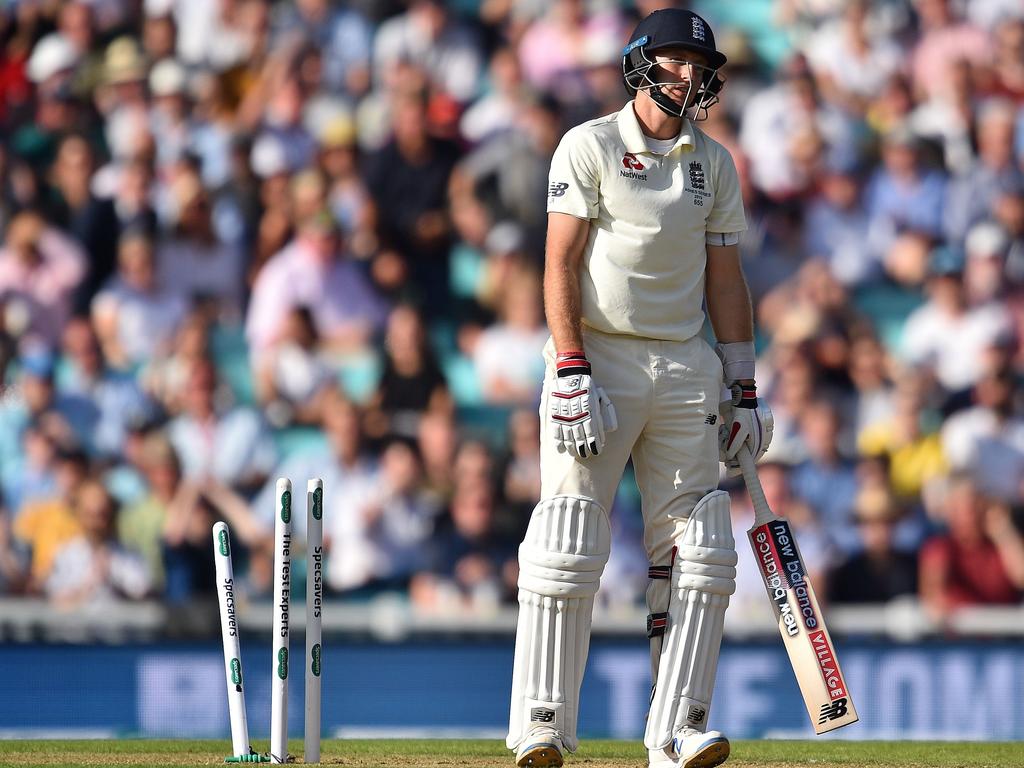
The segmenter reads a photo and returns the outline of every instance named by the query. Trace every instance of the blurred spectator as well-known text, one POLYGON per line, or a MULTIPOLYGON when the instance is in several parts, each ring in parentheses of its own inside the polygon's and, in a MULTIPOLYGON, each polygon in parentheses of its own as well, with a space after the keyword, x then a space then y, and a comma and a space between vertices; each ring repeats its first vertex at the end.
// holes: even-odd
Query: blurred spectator
POLYGON ((327 204, 333 213, 348 241, 353 254, 360 258, 369 257, 377 247, 376 227, 376 213, 371 194, 359 173, 359 161, 356 149, 356 128, 352 118, 345 116, 334 118, 325 125, 319 136, 319 166, 327 180, 327 204))
POLYGON ((204 189, 198 175, 187 173, 178 177, 172 189, 177 216, 173 233, 157 249, 157 260, 160 285, 167 290, 208 308, 211 316, 236 325, 242 317, 242 278, 245 271, 244 256, 240 248, 220 240, 214 229, 212 218, 212 202, 204 189))
POLYGON ((464 483, 459 485, 451 502, 448 515, 443 518, 430 544, 427 564, 415 577, 410 587, 410 597, 418 607, 436 612, 493 610, 508 594, 514 594, 516 584, 505 580, 506 565, 514 561, 517 543, 499 536, 494 528, 495 499, 490 486, 480 483, 464 483))
POLYGON ((332 568, 329 574, 329 582, 333 589, 386 588, 403 588, 414 573, 425 565, 424 547, 432 533, 439 510, 438 500, 426 489, 420 457, 409 443, 395 439, 382 451, 378 470, 368 477, 368 485, 361 487, 358 495, 347 498, 343 509, 331 525, 332 568))
POLYGON ((1010 319, 1003 304, 987 303, 974 307, 968 306, 963 281, 964 262, 962 254, 946 248, 938 248, 932 252, 927 285, 928 302, 913 312, 907 319, 903 334, 903 358, 912 365, 927 366, 947 392, 955 392, 970 387, 982 373, 982 353, 995 339, 1009 330, 1010 319))
POLYGON ((395 16, 379 26, 374 42, 374 71, 381 80, 380 86, 393 87, 402 85, 388 79, 395 76, 398 63, 411 64, 427 73, 433 86, 457 102, 467 103, 476 93, 482 68, 481 49, 471 30, 459 23, 442 0, 411 0, 406 12, 395 16))
POLYGON ((39 213, 26 211, 16 215, 7 226, 4 248, 0 252, 0 295, 6 307, 8 330, 18 336, 34 338, 50 346, 58 344, 62 327, 70 315, 74 290, 85 274, 86 260, 79 246, 47 223, 39 213), (12 323, 12 312, 17 313, 17 320, 12 323))
POLYGON ((911 63, 915 87, 923 96, 930 96, 939 91, 946 83, 951 63, 961 58, 977 65, 989 62, 991 52, 990 44, 983 31, 960 19, 950 0, 914 0, 914 6, 921 28, 921 36, 913 52, 911 63))
POLYGON ((258 398, 272 424, 279 427, 291 424, 319 424, 322 420, 324 402, 330 390, 337 385, 336 376, 317 350, 319 340, 311 311, 306 307, 296 307, 289 313, 282 338, 257 363, 255 375, 258 398))
POLYGON ((210 358, 212 354, 211 348, 209 320, 200 312, 193 312, 183 321, 176 334, 172 348, 168 354, 151 359, 140 372, 139 379, 146 393, 157 401, 168 414, 177 415, 183 408, 191 371, 196 363, 210 358))
POLYGON ((520 523, 510 531, 505 532, 510 540, 521 540, 533 508, 540 499, 540 420, 535 410, 521 409, 512 412, 509 418, 508 452, 503 461, 501 490, 504 503, 509 507, 509 520, 520 523))
POLYGON ((844 553, 856 552, 860 545, 851 517, 853 501, 856 495, 857 483, 851 462, 839 453, 840 421, 835 405, 829 401, 819 400, 810 405, 800 418, 801 437, 806 447, 806 459, 792 470, 790 483, 793 494, 812 508, 817 518, 821 520, 833 544, 844 553))
POLYGON ((822 91, 830 99, 856 108, 875 95, 892 75, 900 69, 902 62, 901 52, 893 40, 872 30, 870 20, 871 2, 867 0, 852 0, 845 4, 841 18, 827 24, 812 37, 807 52, 807 58, 822 91))
POLYGON ((323 81, 334 91, 356 98, 362 95, 370 85, 370 57, 372 41, 372 28, 356 8, 338 8, 326 0, 299 0, 293 4, 275 4, 271 44, 275 46, 292 45, 299 41, 311 44, 323 54, 323 81))
POLYGON ((423 298, 425 308, 436 313, 448 304, 448 251, 450 228, 446 205, 449 178, 458 158, 458 148, 450 141, 434 138, 429 132, 427 106, 424 94, 405 90, 393 97, 391 121, 393 139, 366 160, 364 173, 367 185, 375 200, 381 237, 386 245, 393 247, 409 261, 413 281, 412 286, 423 298))
POLYGON ((0 510, 0 594, 13 595, 22 593, 25 588, 26 575, 23 562, 24 558, 18 550, 18 546, 13 539, 9 516, 6 510, 0 510))
POLYGON ((281 339, 286 331, 289 314, 293 309, 305 306, 311 311, 317 332, 325 348, 343 352, 360 351, 384 321, 385 307, 361 271, 361 267, 343 256, 337 225, 329 212, 321 211, 302 223, 297 238, 267 263, 258 275, 248 312, 246 331, 256 360, 281 339))
POLYGON ((239 490, 252 490, 260 486, 273 468, 276 460, 276 453, 271 437, 261 416, 250 408, 233 407, 225 403, 225 397, 218 397, 218 376, 212 361, 202 360, 195 363, 190 373, 182 413, 168 424, 168 435, 181 461, 185 477, 196 481, 211 477, 239 490))
POLYGON ((528 83, 542 91, 557 87, 572 91, 573 80, 596 53, 595 48, 603 47, 613 49, 620 48, 627 33, 620 17, 612 11, 589 14, 584 0, 557 0, 546 9, 546 13, 527 28, 519 44, 519 57, 524 76, 528 83))
POLYGON ((159 284, 153 238, 135 229, 122 235, 119 245, 118 273, 95 298, 92 307, 93 323, 105 357, 115 368, 130 369, 166 353, 187 312, 187 303, 182 295, 159 284))
POLYGON ((537 398, 543 377, 543 358, 541 354, 549 335, 544 322, 540 280, 531 270, 522 270, 511 279, 500 299, 499 322, 485 329, 476 340, 473 350, 474 361, 485 399, 494 403, 525 403, 537 398))
POLYGON ((921 384, 915 377, 901 378, 894 400, 894 411, 888 419, 869 426, 858 434, 858 451, 865 456, 883 456, 888 460, 890 485, 899 499, 910 500, 920 496, 927 483, 945 475, 947 464, 940 435, 935 428, 940 416, 926 407, 921 384))
POLYGON ((74 309, 76 313, 87 312, 93 297, 114 271, 120 225, 113 200, 97 198, 90 185, 96 166, 94 151, 87 138, 80 134, 72 134, 62 140, 49 174, 53 200, 51 204, 53 220, 84 247, 88 258, 86 274, 75 292, 74 309))
POLYGON ((503 131, 495 133, 461 161, 452 184, 468 184, 489 210, 492 220, 513 220, 525 230, 527 243, 531 252, 542 250, 546 221, 545 193, 550 162, 561 135, 561 116, 558 104, 551 95, 534 98, 519 98, 515 105, 516 114, 503 131), (508 161, 511 156, 517 159, 513 164, 508 161))
POLYGON ((845 285, 854 286, 874 280, 880 275, 880 265, 875 254, 869 248, 864 236, 868 225, 868 219, 861 202, 861 185, 855 167, 849 164, 832 163, 826 167, 820 177, 819 191, 809 204, 804 222, 803 245, 809 257, 824 259, 837 279, 845 285))
POLYGON ((68 542, 81 534, 82 527, 72 508, 72 503, 79 488, 88 477, 89 465, 87 456, 82 451, 67 450, 58 453, 55 464, 55 485, 53 494, 37 498, 26 503, 15 517, 12 532, 15 540, 30 553, 28 591, 36 593, 41 592, 53 568, 57 552, 68 542))
POLYGON ((884 137, 882 152, 883 165, 872 177, 865 192, 865 204, 869 219, 870 236, 878 252, 884 252, 895 237, 906 229, 934 237, 941 236, 945 206, 946 182, 942 171, 925 168, 921 158, 919 140, 906 125, 892 128, 884 137))
POLYGON ((810 183, 814 159, 808 155, 809 150, 820 151, 823 143, 838 147, 856 145, 850 133, 849 119, 832 106, 822 103, 805 59, 797 57, 786 64, 778 82, 752 96, 744 107, 739 139, 749 165, 752 184, 774 200, 781 200, 804 191, 810 183))
POLYGON ((84 444, 91 438, 97 414, 94 406, 82 395, 58 392, 55 385, 55 359, 47 350, 32 349, 20 358, 18 375, 12 396, 0 401, 0 476, 6 501, 10 508, 16 511, 24 501, 40 492, 48 492, 52 486, 51 462, 56 449, 84 444))
POLYGON ((866 334, 855 337, 851 342, 849 352, 848 374, 855 393, 855 411, 853 425, 853 432, 858 441, 865 430, 878 426, 883 425, 891 419, 894 411, 894 389, 890 377, 888 367, 891 363, 878 339, 866 334))
POLYGON ((151 105, 149 112, 149 125, 155 144, 157 167, 165 169, 181 160, 189 150, 192 138, 192 122, 190 116, 190 104, 187 97, 188 75, 183 66, 173 58, 164 58, 153 65, 148 78, 148 83, 151 105))
POLYGON ((367 429, 372 436, 379 437, 387 433, 412 437, 416 435, 420 417, 426 410, 450 410, 451 400, 443 374, 428 341, 422 318, 415 309, 407 305, 401 305, 393 310, 389 316, 385 341, 384 369, 367 413, 367 429))
MULTIPOLYGON (((180 485, 171 505, 166 510, 162 535, 162 548, 166 578, 164 596, 171 603, 181 603, 209 593, 215 588, 213 554, 209 544, 209 532, 214 522, 221 519, 229 523, 235 543, 239 542, 253 554, 253 560, 268 559, 273 547, 270 531, 262 529, 251 516, 244 500, 219 481, 207 479, 200 483, 186 481, 180 485)), ((259 585, 253 577, 258 571, 257 567, 251 567, 246 570, 250 589, 259 585)), ((268 589, 271 583, 264 577, 263 588, 268 589)))
MULTIPOLYGON (((262 109, 262 129, 259 135, 274 139, 282 149, 285 167, 292 173, 308 166, 315 157, 316 143, 302 122, 303 109, 307 95, 304 91, 301 82, 289 70, 283 68, 273 70, 266 78, 266 87, 262 93, 259 105, 262 109)), ((254 97, 255 91, 248 95, 254 97)))
POLYGON ((1013 396, 1018 383, 1008 370, 989 372, 982 376, 973 388, 974 407, 956 413, 947 420, 942 429, 942 444, 952 468, 972 478, 978 488, 983 488, 988 496, 1008 504, 1018 504, 1024 500, 1024 418, 1014 411, 1013 396))
POLYGON ((1014 131, 1017 111, 1015 105, 1007 101, 989 100, 977 109, 977 160, 961 175, 953 179, 949 192, 949 204, 944 214, 946 231, 953 243, 963 243, 971 227, 988 216, 1000 187, 1020 182, 1022 171, 1017 166, 1014 156, 1014 131))
POLYGON ((508 128, 517 117, 520 104, 520 96, 523 85, 521 68, 513 48, 503 47, 495 51, 489 59, 487 92, 469 106, 461 117, 459 125, 460 133, 466 140, 475 145, 508 128))
POLYGON ((80 430, 80 438, 96 455, 108 459, 117 458, 120 454, 129 423, 142 421, 154 414, 153 404, 145 397, 134 377, 108 368, 102 355, 97 337, 87 318, 75 318, 68 323, 64 331, 63 349, 68 365, 65 376, 57 383, 60 394, 76 396, 91 404, 94 411, 90 416, 88 430, 80 430))
POLYGON ((881 488, 871 488, 860 491, 854 503, 854 517, 863 545, 863 550, 829 572, 827 592, 829 601, 834 604, 851 603, 885 603, 897 597, 917 594, 917 560, 914 554, 896 550, 893 546, 893 527, 900 515, 895 499, 881 488))
POLYGON ((968 233, 965 246, 966 256, 964 283, 967 302, 972 306, 980 306, 990 302, 1005 300, 1009 287, 1006 271, 1007 252, 1010 244, 1007 235, 999 225, 989 220, 974 225, 968 233))
POLYGON ((454 485, 454 467, 459 435, 454 412, 446 409, 425 412, 419 420, 417 445, 423 462, 426 488, 436 497, 446 502, 450 500, 454 485))
POLYGON ((925 605, 936 618, 943 619, 960 607, 975 605, 1015 604, 1019 602, 1024 584, 1024 539, 1016 528, 1007 508, 982 497, 973 481, 961 475, 953 475, 947 491, 945 509, 949 531, 926 542, 920 553, 920 593, 925 605))
POLYGON ((56 607, 63 609, 83 608, 100 611, 104 605, 120 599, 138 599, 147 595, 151 586, 144 561, 139 555, 120 546, 115 535, 116 506, 113 500, 102 484, 94 480, 86 480, 77 489, 73 503, 75 515, 82 529, 82 534, 71 540, 58 550, 45 586, 47 595, 56 607))
MULTIPOLYGON (((344 398, 337 390, 330 390, 325 400, 322 423, 328 445, 295 453, 273 471, 274 477, 308 478, 322 477, 325 489, 325 546, 329 554, 325 576, 330 589, 337 591, 353 590, 363 586, 368 580, 370 551, 365 532, 358 519, 358 509, 376 492, 375 487, 378 482, 377 461, 367 449, 361 427, 361 414, 357 406, 344 398)), ((254 501, 253 508, 257 517, 269 529, 273 524, 276 493, 273 476, 254 501)), ((305 538, 305 515, 297 515, 295 521, 296 536, 305 538)))

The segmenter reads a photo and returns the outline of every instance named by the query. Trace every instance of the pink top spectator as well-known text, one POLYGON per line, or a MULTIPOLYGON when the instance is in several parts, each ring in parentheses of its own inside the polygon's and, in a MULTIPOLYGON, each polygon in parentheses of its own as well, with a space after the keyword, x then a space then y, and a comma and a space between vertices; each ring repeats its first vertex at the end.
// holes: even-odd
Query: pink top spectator
POLYGON ((358 348, 368 340, 370 334, 381 327, 386 315, 386 307, 357 265, 336 255, 335 244, 318 242, 319 238, 301 235, 272 258, 259 274, 254 287, 246 325, 246 334, 255 356, 265 353, 282 335, 290 312, 297 307, 308 307, 316 326, 317 332, 327 346, 358 348))
POLYGON ((50 346, 55 346, 70 315, 72 292, 85 275, 86 258, 80 247, 57 230, 47 226, 35 213, 22 213, 15 217, 9 227, 6 245, 0 253, 0 299, 7 307, 15 307, 20 303, 24 311, 24 334, 36 337, 50 346))

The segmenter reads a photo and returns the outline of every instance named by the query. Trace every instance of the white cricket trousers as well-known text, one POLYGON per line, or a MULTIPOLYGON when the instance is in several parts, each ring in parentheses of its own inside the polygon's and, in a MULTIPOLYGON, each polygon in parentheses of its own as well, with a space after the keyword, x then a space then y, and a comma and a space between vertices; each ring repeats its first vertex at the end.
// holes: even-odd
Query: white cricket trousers
POLYGON ((712 347, 699 336, 680 342, 608 334, 584 327, 584 350, 592 368, 593 383, 603 388, 617 411, 618 430, 606 434, 606 444, 600 455, 582 459, 558 451, 549 433, 548 397, 555 374, 553 341, 549 339, 544 350, 546 370, 541 406, 541 497, 546 499, 563 493, 591 497, 609 512, 628 458, 632 455, 637 483, 641 494, 645 546, 650 563, 668 565, 671 551, 696 503, 719 484, 718 438, 719 406, 724 370, 712 347))

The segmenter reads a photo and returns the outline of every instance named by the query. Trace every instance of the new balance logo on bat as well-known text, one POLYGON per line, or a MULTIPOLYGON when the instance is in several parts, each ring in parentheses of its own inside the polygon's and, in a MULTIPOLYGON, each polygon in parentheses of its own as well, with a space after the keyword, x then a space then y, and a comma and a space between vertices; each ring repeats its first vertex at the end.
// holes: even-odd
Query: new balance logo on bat
POLYGON ((835 720, 847 715, 848 711, 846 698, 840 698, 833 702, 822 705, 820 709, 820 713, 818 721, 819 725, 830 721, 835 720))

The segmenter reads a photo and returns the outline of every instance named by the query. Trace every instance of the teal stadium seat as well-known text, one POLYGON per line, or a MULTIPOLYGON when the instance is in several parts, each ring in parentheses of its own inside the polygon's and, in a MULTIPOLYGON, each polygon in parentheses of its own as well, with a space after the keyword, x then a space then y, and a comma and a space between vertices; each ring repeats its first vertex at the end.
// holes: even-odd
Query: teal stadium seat
POLYGON ((228 326, 218 325, 212 329, 210 342, 212 354, 220 376, 228 385, 234 394, 237 402, 242 405, 252 405, 256 403, 255 389, 249 361, 249 353, 243 326, 228 326))
POLYGON ((293 457, 320 452, 326 452, 329 448, 328 441, 325 434, 320 428, 304 426, 302 427, 288 427, 274 430, 273 439, 279 456, 280 464, 293 457))

